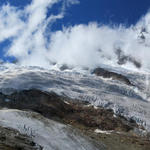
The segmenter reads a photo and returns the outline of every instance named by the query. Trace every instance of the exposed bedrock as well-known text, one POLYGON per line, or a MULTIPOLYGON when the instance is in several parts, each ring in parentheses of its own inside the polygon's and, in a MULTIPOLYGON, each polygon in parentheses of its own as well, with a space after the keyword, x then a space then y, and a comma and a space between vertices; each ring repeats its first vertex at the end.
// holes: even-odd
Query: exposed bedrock
POLYGON ((109 71, 105 69, 99 67, 99 68, 94 69, 92 73, 93 74, 94 74, 98 76, 100 76, 104 78, 111 78, 113 80, 117 80, 121 82, 130 86, 134 86, 130 80, 125 76, 121 74, 109 71))

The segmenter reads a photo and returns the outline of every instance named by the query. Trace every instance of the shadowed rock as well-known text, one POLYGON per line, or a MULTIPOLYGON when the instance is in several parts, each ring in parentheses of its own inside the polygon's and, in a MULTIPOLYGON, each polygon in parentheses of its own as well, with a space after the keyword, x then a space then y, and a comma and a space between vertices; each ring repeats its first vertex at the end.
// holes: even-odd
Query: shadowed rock
POLYGON ((61 71, 69 70, 73 69, 66 64, 64 64, 59 68, 61 71))
POLYGON ((128 62, 132 63, 136 68, 141 68, 142 66, 142 64, 137 60, 133 57, 129 55, 125 55, 123 51, 121 49, 117 49, 115 52, 117 56, 118 60, 118 62, 116 62, 120 65, 123 65, 127 63, 128 62))
POLYGON ((117 80, 121 82, 130 86, 134 86, 127 77, 126 77, 121 74, 116 73, 114 72, 108 71, 102 68, 98 68, 94 69, 95 70, 91 73, 93 74, 97 74, 95 75, 100 76, 104 78, 111 78, 113 80, 117 80))
POLYGON ((12 129, 1 127, 0 128, 0 150, 42 150, 42 147, 37 146, 32 140, 31 138, 25 135, 20 134, 18 131, 12 129))

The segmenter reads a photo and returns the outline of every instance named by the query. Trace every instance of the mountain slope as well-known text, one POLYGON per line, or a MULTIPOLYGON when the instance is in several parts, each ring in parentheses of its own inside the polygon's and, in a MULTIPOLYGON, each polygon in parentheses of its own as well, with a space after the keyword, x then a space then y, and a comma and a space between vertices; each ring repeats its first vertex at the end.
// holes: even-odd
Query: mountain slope
MULTIPOLYGON (((51 70, 47 70, 35 67, 23 67, 21 68, 16 67, 12 68, 6 68, 1 70, 0 75, 0 89, 2 93, 7 94, 13 93, 15 91, 27 89, 38 89, 49 92, 52 91, 58 94, 69 97, 73 99, 78 99, 83 101, 87 101, 95 106, 100 106, 104 107, 108 109, 113 109, 115 113, 126 117, 127 118, 131 118, 137 122, 137 123, 142 125, 146 127, 146 129, 150 130, 150 118, 149 120, 150 112, 150 104, 148 100, 149 96, 149 88, 147 84, 149 81, 149 74, 137 73, 131 72, 124 70, 119 70, 119 72, 128 78, 132 82, 134 86, 130 86, 123 83, 117 80, 106 79, 89 74, 90 73, 83 74, 76 72, 63 72, 51 70)), ((117 68, 115 71, 118 72, 117 68)))
POLYGON ((149 144, 150 121, 149 117, 150 113, 149 92, 149 73, 133 72, 124 69, 107 67, 100 69, 101 73, 92 74, 93 71, 78 72, 71 70, 62 71, 48 70, 37 67, 11 67, 1 66, 0 77, 0 104, 1 108, 0 113, 0 126, 4 127, 8 127, 32 138, 34 142, 39 144, 44 150, 59 149, 84 149, 88 150, 97 149, 102 150, 112 148, 112 150, 121 149, 127 149, 126 145, 131 145, 129 149, 138 150, 148 150, 150 146, 149 144), (62 143, 62 148, 60 144, 60 143, 62 143))

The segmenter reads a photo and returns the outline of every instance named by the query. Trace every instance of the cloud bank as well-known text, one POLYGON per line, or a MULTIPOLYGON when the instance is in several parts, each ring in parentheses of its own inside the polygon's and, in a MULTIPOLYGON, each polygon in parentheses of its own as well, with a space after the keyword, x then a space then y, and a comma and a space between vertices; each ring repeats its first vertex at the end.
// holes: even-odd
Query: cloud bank
POLYGON ((49 68, 54 64, 61 65, 65 64, 66 65, 74 67, 85 67, 92 68, 104 64, 134 68, 150 69, 150 60, 149 62, 150 54, 150 14, 149 12, 139 20, 136 24, 129 27, 126 27, 122 25, 115 26, 103 25, 99 23, 95 22, 91 22, 88 24, 80 24, 73 26, 65 27, 61 30, 53 32, 50 27, 55 22, 60 19, 64 17, 68 7, 75 4, 79 4, 79 0, 32 0, 31 4, 22 9, 9 5, 9 4, 1 6, 0 13, 0 41, 1 43, 9 39, 11 42, 11 44, 5 48, 5 55, 15 57, 18 61, 18 65, 31 66, 37 66, 49 68), (57 2, 62 4, 60 11, 57 15, 51 14, 48 16, 48 12, 57 2))

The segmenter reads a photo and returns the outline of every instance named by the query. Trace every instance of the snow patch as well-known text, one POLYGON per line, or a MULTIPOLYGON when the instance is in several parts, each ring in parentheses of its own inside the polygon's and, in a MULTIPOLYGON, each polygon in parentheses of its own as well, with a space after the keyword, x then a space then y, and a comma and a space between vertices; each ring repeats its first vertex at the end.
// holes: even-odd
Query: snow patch
POLYGON ((70 105, 70 103, 66 101, 64 101, 64 103, 70 105))
POLYGON ((111 131, 105 131, 98 129, 97 128, 94 132, 98 134, 111 134, 113 132, 111 131))

